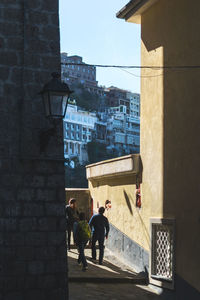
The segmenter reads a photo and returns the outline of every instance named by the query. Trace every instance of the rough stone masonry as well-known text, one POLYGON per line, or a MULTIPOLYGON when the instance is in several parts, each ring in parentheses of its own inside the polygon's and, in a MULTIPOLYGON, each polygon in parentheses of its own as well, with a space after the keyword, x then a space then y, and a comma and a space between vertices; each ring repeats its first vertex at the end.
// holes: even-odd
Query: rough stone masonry
POLYGON ((58 14, 58 0, 0 0, 0 6, 0 300, 43 300, 68 299, 67 284, 67 263, 65 241, 65 222, 64 209, 65 205, 62 124, 57 127, 57 133, 50 138, 45 150, 41 152, 39 134, 53 126, 45 117, 41 96, 39 94, 44 84, 51 79, 51 72, 60 71, 59 23, 58 14))

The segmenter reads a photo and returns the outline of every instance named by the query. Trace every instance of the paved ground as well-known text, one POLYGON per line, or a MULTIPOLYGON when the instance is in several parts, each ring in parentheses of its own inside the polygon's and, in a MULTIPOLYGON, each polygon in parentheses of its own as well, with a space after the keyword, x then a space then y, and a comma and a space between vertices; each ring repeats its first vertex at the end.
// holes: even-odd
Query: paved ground
POLYGON ((129 299, 134 300, 161 300, 160 296, 144 284, 144 276, 139 275, 120 262, 107 251, 105 251, 105 257, 103 266, 98 265, 93 263, 90 259, 91 255, 91 250, 87 249, 86 253, 88 264, 88 270, 85 272, 82 271, 80 266, 77 263, 78 252, 75 249, 68 252, 69 278, 69 300, 76 300, 122 300, 120 299, 127 300, 129 299), (140 282, 143 284, 137 284, 134 282, 140 282))

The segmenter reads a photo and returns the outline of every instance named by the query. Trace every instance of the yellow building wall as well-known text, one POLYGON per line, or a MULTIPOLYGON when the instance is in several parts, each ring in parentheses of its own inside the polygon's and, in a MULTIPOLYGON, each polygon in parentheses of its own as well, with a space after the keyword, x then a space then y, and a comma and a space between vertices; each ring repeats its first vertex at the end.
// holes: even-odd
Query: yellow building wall
POLYGON ((149 226, 148 222, 145 222, 146 218, 145 214, 148 209, 148 203, 142 203, 142 208, 140 209, 136 207, 136 197, 135 193, 136 185, 136 176, 134 174, 117 177, 113 176, 105 178, 100 178, 97 180, 89 180, 89 189, 94 202, 94 209, 97 213, 98 207, 103 206, 105 207, 105 202, 107 199, 111 201, 112 207, 107 211, 105 211, 105 216, 107 216, 110 223, 127 236, 132 240, 142 247, 147 250, 149 249, 149 226))
MULTIPOLYGON (((175 218, 176 222, 176 273, 197 289, 200 290, 200 213, 200 209, 199 158, 200 140, 198 136, 200 127, 200 103, 199 98, 200 94, 199 83, 200 69, 191 69, 161 70, 144 69, 142 73, 141 86, 141 155, 143 167, 142 190, 142 200, 145 210, 147 206, 146 218, 153 217, 175 218)), ((142 60, 141 64, 151 66, 200 66, 200 40, 199 36, 200 28, 200 0, 189 1, 177 0, 172 1, 160 0, 144 13, 141 18, 141 31, 142 43, 141 48, 142 60)), ((146 226, 149 221, 145 220, 146 226)))
POLYGON ((65 190, 66 200, 66 204, 68 204, 71 197, 76 199, 77 209, 80 212, 84 212, 87 220, 88 220, 88 222, 91 217, 91 200, 90 193, 89 189, 77 188, 66 188, 65 190))

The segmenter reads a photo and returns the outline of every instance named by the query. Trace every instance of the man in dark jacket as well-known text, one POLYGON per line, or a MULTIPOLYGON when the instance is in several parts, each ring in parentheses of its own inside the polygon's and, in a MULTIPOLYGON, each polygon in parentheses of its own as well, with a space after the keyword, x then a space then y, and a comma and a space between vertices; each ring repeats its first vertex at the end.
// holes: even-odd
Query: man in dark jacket
POLYGON ((71 198, 69 201, 69 205, 66 205, 66 218, 67 224, 68 242, 68 250, 70 250, 70 248, 71 232, 75 231, 74 230, 75 224, 76 224, 78 220, 78 216, 79 214, 76 208, 76 200, 75 198, 71 198))
POLYGON ((95 260, 96 260, 96 243, 98 240, 99 248, 99 264, 102 265, 104 253, 104 241, 105 237, 108 238, 109 228, 109 224, 108 219, 104 216, 103 216, 105 209, 104 207, 100 207, 98 211, 99 213, 93 216, 92 217, 89 222, 92 232, 92 259, 95 260))

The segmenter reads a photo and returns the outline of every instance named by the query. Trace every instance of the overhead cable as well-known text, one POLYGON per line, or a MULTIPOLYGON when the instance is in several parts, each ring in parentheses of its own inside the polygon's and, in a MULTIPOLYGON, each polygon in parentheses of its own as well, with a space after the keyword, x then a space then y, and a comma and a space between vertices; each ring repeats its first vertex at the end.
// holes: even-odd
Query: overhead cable
POLYGON ((192 65, 174 66, 143 66, 131 65, 127 66, 117 65, 102 65, 98 64, 74 63, 65 63, 61 62, 61 65, 74 65, 84 67, 93 67, 110 68, 114 68, 131 69, 152 69, 156 70, 165 69, 200 69, 200 65, 192 65))

